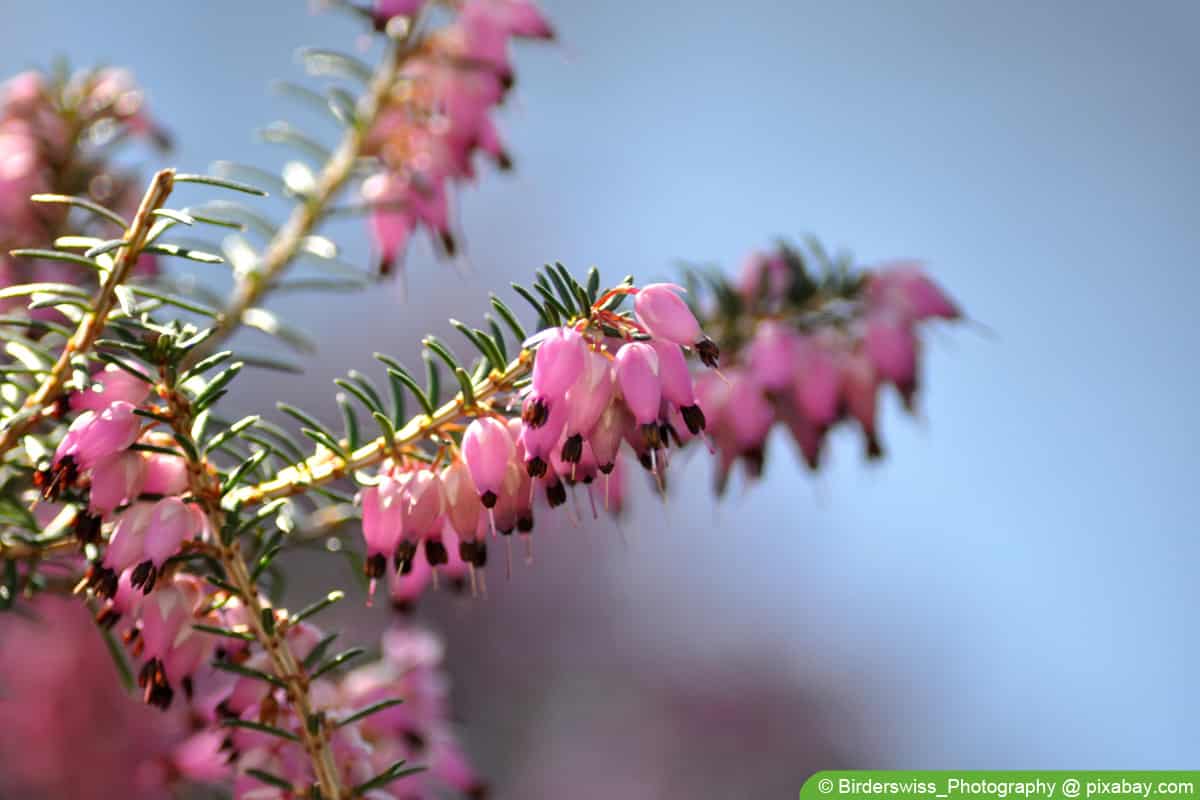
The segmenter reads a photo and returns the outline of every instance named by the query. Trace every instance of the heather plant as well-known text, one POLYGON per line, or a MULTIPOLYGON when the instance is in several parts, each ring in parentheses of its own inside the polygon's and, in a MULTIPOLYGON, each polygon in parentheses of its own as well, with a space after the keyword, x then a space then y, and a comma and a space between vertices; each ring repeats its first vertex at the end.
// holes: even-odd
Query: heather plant
POLYGON ((547 264, 529 282, 493 296, 488 314, 464 308, 455 344, 425 336, 421 370, 379 352, 381 383, 355 371, 336 381, 343 425, 335 430, 292 403, 277 404, 292 426, 226 412, 244 369, 301 369, 311 343, 264 306, 271 293, 287 288, 333 293, 393 280, 411 237, 423 231, 449 259, 470 229, 450 216, 451 194, 485 169, 513 166, 491 114, 513 86, 512 41, 553 38, 553 27, 529 0, 379 1, 368 7, 342 4, 378 41, 375 65, 336 50, 305 50, 302 60, 321 83, 288 90, 327 112, 343 129, 332 148, 285 122, 268 127, 264 136, 297 152, 277 176, 229 163, 210 175, 163 168, 144 181, 111 154, 127 138, 168 146, 131 76, 119 70, 29 72, 5 83, 0 114, 0 323, 0 595, 3 675, 12 675, 0 745, 15 786, 93 796, 164 796, 186 784, 210 784, 238 798, 410 798, 485 794, 486 785, 455 738, 438 636, 403 616, 429 589, 459 590, 486 603, 490 573, 511 574, 514 550, 532 562, 537 531, 622 509, 629 482, 641 473, 664 495, 698 490, 668 483, 672 457, 683 448, 706 450, 718 458, 718 490, 738 464, 749 479, 763 471, 769 432, 783 425, 809 467, 818 470, 827 433, 838 424, 857 424, 869 459, 882 456, 876 399, 889 384, 915 408, 922 325, 960 317, 956 304, 914 263, 865 269, 813 242, 753 253, 735 278, 710 269, 684 269, 676 286, 547 264), (385 595, 398 616, 379 646, 344 642, 320 624, 321 611, 347 597, 342 587, 324 587, 297 610, 277 605, 282 552, 332 534, 361 566, 368 604, 385 595), (115 753, 84 787, 52 784, 63 771, 39 749, 92 714, 92 702, 122 707, 109 726, 115 753), (347 212, 363 214, 378 259, 365 268, 345 264, 321 225, 347 212), (244 327, 266 332, 295 350, 295 363, 231 350, 230 338, 244 327), (188 262, 228 267, 229 291, 222 297, 183 279, 188 262), (63 687, 82 699, 54 713, 21 713, 13 704, 42 702, 63 687), (294 205, 279 224, 253 204, 269 191, 282 191, 294 205), (209 202, 182 206, 174 198, 183 183, 212 193, 209 202), (125 692, 136 693, 151 710, 121 706, 125 692), (53 650, 17 643, 51 636, 53 650))

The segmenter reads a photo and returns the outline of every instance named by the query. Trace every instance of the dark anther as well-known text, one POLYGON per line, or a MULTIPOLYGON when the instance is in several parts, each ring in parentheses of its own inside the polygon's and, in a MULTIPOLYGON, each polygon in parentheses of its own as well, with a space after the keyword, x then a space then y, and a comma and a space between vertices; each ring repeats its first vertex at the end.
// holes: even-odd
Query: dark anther
POLYGON ((516 526, 517 530, 522 533, 528 533, 532 531, 534 522, 532 513, 518 515, 516 526))
POLYGON ((609 462, 609 463, 601 465, 598 468, 601 473, 607 475, 611 474, 615 468, 615 462, 609 462))
POLYGON ((583 447, 584 442, 581 434, 577 433, 565 439, 563 446, 561 455, 564 462, 574 464, 579 463, 582 457, 583 447))
POLYGON ((711 368, 716 368, 719 363, 719 347, 710 339, 706 337, 695 343, 694 347, 696 352, 702 363, 711 368))
POLYGON ((364 563, 364 572, 367 578, 380 578, 386 573, 386 557, 381 553, 377 553, 367 558, 364 563))
POLYGON ((51 501, 57 499, 63 490, 73 485, 78 477, 78 468, 73 457, 68 455, 58 460, 47 470, 39 470, 34 477, 34 485, 40 489, 44 500, 51 501))
POLYGON ((411 730, 407 730, 402 734, 405 741, 413 751, 421 751, 425 749, 426 745, 426 739, 419 733, 411 730))
POLYGON ((706 428, 706 420, 702 410, 698 405, 680 407, 680 412, 688 429, 693 435, 697 435, 706 428))
POLYGON ((866 435, 866 454, 868 459, 873 460, 880 460, 884 455, 881 443, 878 438, 873 432, 866 435))
POLYGON ((434 567, 448 563, 448 552, 443 542, 439 540, 434 540, 430 539, 425 541, 425 554, 429 565, 434 567))
POLYGON ((486 543, 482 541, 461 541, 459 545, 459 556, 462 561, 477 567, 482 567, 486 565, 487 557, 487 552, 486 543))
POLYGON ((111 630, 119 620, 121 615, 110 605, 100 610, 97 614, 95 620, 97 625, 105 629, 111 630))
POLYGON ((537 478, 545 475, 548 467, 547 462, 540 457, 536 456, 525 463, 526 465, 527 474, 531 477, 537 478))
POLYGON ((148 595, 154 587, 157 576, 157 571, 153 563, 149 560, 144 560, 135 567, 131 575, 130 584, 135 588, 141 588, 144 594, 148 595))
POLYGON ((398 573, 402 575, 406 575, 411 571, 412 567, 413 559, 416 553, 417 545, 410 541, 402 540, 397 545, 394 555, 394 565, 398 573))
POLYGON ((756 478, 761 477, 764 468, 765 454, 763 448, 757 447, 748 451, 743 454, 743 458, 747 474, 751 477, 756 478))
POLYGON ((98 595, 109 598, 115 596, 118 587, 119 577, 115 571, 104 566, 96 561, 89 569, 87 578, 88 584, 98 595))
POLYGON ((162 661, 156 658, 151 658, 139 672, 138 685, 144 689, 144 702, 165 711, 169 708, 173 699, 174 693, 167 680, 164 667, 162 661))
POLYGON ((467 790, 466 797, 470 800, 488 800, 491 794, 489 786, 483 783, 476 783, 467 790))
POLYGON ((494 508, 498 501, 498 497, 495 492, 489 490, 480 496, 481 502, 484 507, 489 509, 494 508))
POLYGON ((65 394, 56 399, 52 407, 52 413, 55 419, 63 419, 70 409, 70 396, 65 394))
POLYGON ((548 419, 549 411, 548 404, 544 398, 540 397, 534 397, 522 408, 522 421, 530 428, 536 429, 542 427, 548 419))
POLYGON ((659 447, 661 443, 660 432, 657 424, 653 423, 649 423, 641 426, 642 437, 646 447, 652 449, 659 447))
POLYGON ((638 460, 644 469, 652 472, 654 469, 654 462, 650 451, 646 450, 638 454, 638 460))
POLYGON ((447 256, 453 257, 457 251, 457 244, 453 235, 448 231, 442 231, 440 234, 440 240, 447 256))
POLYGON ((548 504, 552 508, 558 507, 566 502, 566 489, 561 481, 556 481, 552 484, 546 486, 546 496, 548 504))
POLYGON ((73 530, 77 541, 82 544, 97 543, 100 539, 102 521, 100 517, 86 512, 80 512, 75 519, 73 530))
POLYGON ((662 446, 669 447, 673 440, 677 447, 682 447, 682 442, 673 426, 667 422, 662 422, 659 426, 659 435, 662 446))

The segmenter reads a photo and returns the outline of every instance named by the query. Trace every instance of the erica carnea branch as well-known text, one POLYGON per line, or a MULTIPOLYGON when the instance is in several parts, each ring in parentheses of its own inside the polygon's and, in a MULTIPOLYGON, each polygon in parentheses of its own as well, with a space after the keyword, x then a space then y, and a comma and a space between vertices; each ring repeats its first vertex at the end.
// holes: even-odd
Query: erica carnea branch
MULTIPOLYGON (((120 239, 111 242, 105 254, 91 249, 81 259, 87 261, 89 256, 103 256, 114 253, 110 258, 94 261, 95 267, 102 277, 100 288, 90 308, 84 312, 75 332, 63 347, 59 356, 35 392, 28 397, 17 412, 0 423, 0 455, 7 451, 40 420, 43 414, 62 396, 79 362, 85 363, 93 345, 105 326, 110 312, 116 303, 118 288, 123 286, 142 253, 156 218, 152 213, 163 205, 173 188, 175 170, 163 170, 155 175, 142 199, 135 216, 120 239)), ((35 196, 34 201, 73 203, 73 198, 54 195, 35 196)), ((22 255, 22 251, 15 251, 13 255, 22 255)))

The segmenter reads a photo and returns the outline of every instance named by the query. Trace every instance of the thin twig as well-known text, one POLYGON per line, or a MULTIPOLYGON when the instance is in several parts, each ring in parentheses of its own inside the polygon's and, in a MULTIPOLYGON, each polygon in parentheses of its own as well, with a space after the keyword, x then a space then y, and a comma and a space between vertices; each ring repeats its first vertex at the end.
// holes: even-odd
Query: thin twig
POLYGON ((64 347, 58 359, 38 388, 24 403, 19 411, 3 423, 0 433, 0 455, 8 451, 43 418, 46 410, 62 396, 72 370, 72 359, 87 354, 107 323, 108 316, 117 300, 116 289, 125 282, 141 254, 150 230, 156 219, 152 212, 161 207, 172 191, 175 171, 171 168, 157 172, 143 197, 135 217, 122 238, 127 244, 121 247, 114 259, 113 267, 104 281, 91 311, 83 316, 74 334, 64 347))
MULTIPOLYGON (((247 622, 256 640, 269 656, 274 676, 284 684, 287 699, 298 719, 299 737, 308 755, 321 796, 327 800, 342 800, 346 797, 329 742, 329 732, 322 718, 317 716, 308 693, 309 678, 285 639, 286 625, 276 625, 268 632, 263 621, 265 607, 245 560, 238 539, 225 545, 220 534, 226 524, 225 513, 221 506, 221 482, 217 472, 203 457, 188 460, 189 490, 206 513, 217 543, 216 554, 225 569, 225 578, 237 591, 247 610, 247 622)), ((189 437, 193 419, 188 402, 167 380, 169 376, 163 374, 172 427, 179 436, 189 437)))
POLYGON ((271 480, 235 491, 232 495, 233 504, 240 506, 255 505, 277 498, 298 494, 342 478, 354 471, 378 464, 400 449, 436 434, 446 427, 459 423, 481 410, 480 403, 501 392, 512 388, 515 383, 529 374, 532 364, 532 351, 524 350, 500 373, 495 372, 482 382, 473 387, 476 405, 472 407, 465 406, 461 392, 430 415, 421 415, 412 419, 398 431, 390 442, 385 437, 379 437, 349 454, 345 460, 331 453, 316 455, 299 464, 283 469, 271 480))

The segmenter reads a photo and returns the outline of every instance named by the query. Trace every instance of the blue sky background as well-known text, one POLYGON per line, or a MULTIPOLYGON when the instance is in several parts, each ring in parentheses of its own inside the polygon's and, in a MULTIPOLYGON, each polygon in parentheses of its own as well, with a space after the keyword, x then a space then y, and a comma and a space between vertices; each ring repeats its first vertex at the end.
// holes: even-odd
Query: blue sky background
MULTIPOLYGON (((1197 764, 1197 555, 1196 297, 1200 295, 1200 96, 1198 92, 1200 5, 1187 2, 742 2, 570 3, 546 1, 562 33, 562 46, 522 49, 518 87, 502 123, 518 165, 514 176, 490 173, 459 202, 472 273, 463 278, 419 248, 410 260, 408 304, 386 287, 365 297, 290 299, 277 306, 321 336, 322 359, 305 381, 257 378, 255 400, 283 390, 313 409, 331 409, 329 379, 383 349, 411 359, 419 335, 486 310, 486 294, 547 260, 648 277, 666 275, 677 259, 736 261, 775 236, 814 233, 868 261, 918 256, 988 331, 967 325, 930 334, 922 422, 905 419, 889 398, 884 425, 890 456, 881 467, 864 465, 853 436, 838 437, 830 469, 815 481, 801 472, 787 442, 776 441, 766 482, 714 506, 698 488, 709 476, 700 458, 686 468, 695 492, 664 511, 641 495, 629 545, 590 546, 587 600, 605 614, 603 641, 680 669, 737 654, 765 658, 815 693, 849 698, 855 722, 838 745, 874 765, 940 767, 1188 767, 1197 764)), ((81 63, 104 60, 131 65, 180 143, 174 160, 190 170, 222 158, 269 164, 277 156, 249 134, 288 108, 266 91, 269 78, 300 76, 290 53, 303 43, 345 47, 354 29, 289 1, 150 3, 116 0, 107 3, 7 4, 0 36, 0 69, 6 74, 64 51, 81 63)), ((556 563, 579 553, 570 531, 513 583, 576 614, 556 563)), ((351 257, 366 259, 366 239, 355 223, 338 229, 351 257)), ((502 620, 477 604, 453 618, 502 620)), ((546 682, 563 669, 541 665, 546 682)))

